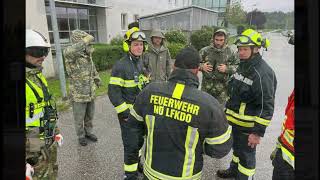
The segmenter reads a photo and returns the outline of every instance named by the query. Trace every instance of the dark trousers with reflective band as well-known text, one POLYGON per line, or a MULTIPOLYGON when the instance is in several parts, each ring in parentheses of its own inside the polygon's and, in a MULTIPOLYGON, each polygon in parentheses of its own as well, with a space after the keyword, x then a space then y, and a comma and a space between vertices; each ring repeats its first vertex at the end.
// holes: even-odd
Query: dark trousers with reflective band
POLYGON ((256 163, 256 148, 251 148, 248 144, 248 138, 249 134, 246 134, 240 131, 233 127, 232 133, 233 139, 233 156, 232 160, 230 164, 230 169, 234 171, 237 174, 236 179, 239 180, 249 180, 253 179, 256 163))
MULTIPOLYGON (((133 151, 129 148, 136 148, 136 145, 130 143, 130 139, 128 138, 134 138, 127 136, 128 129, 129 131, 130 129, 124 120, 119 119, 120 126, 121 130, 121 135, 123 143, 124 149, 124 164, 130 166, 136 163, 133 162, 137 162, 136 156, 137 158, 138 156, 138 164, 140 163, 141 155, 139 154, 134 154, 130 152, 133 151)), ((136 168, 135 171, 125 171, 125 175, 124 179, 127 180, 136 180, 138 177, 138 173, 136 168)), ((144 140, 142 139, 143 140, 139 142, 138 146, 141 147, 143 146, 144 140)), ((142 134, 140 135, 143 135, 143 132, 141 132, 142 134)))
POLYGON ((274 159, 273 158, 272 165, 274 166, 272 180, 294 180, 294 171, 293 167, 288 164, 282 157, 282 153, 281 149, 278 149, 274 159))
POLYGON ((79 139, 80 138, 84 138, 86 134, 88 134, 92 133, 92 129, 93 127, 92 121, 94 116, 95 106, 94 99, 93 101, 87 102, 73 102, 73 117, 74 115, 76 133, 79 139))

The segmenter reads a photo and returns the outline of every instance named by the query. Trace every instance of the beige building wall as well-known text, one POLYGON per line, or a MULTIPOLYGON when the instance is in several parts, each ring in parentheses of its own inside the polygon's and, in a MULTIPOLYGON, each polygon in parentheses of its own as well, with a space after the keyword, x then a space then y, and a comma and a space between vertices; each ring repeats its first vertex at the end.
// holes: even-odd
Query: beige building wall
MULTIPOLYGON (((26 29, 33 29, 39 32, 45 36, 48 40, 49 42, 49 38, 48 27, 47 22, 45 9, 45 5, 43 0, 26 0, 26 29)), ((55 76, 54 66, 53 63, 51 51, 50 50, 49 54, 43 63, 43 68, 44 66, 43 72, 44 76, 48 77, 52 77, 55 76)))
POLYGON ((133 1, 129 0, 107 0, 107 4, 108 8, 106 9, 107 13, 106 17, 107 25, 107 35, 108 43, 114 37, 118 35, 123 36, 128 28, 122 29, 121 26, 121 14, 126 12, 127 16, 127 25, 134 21, 134 15, 138 15, 139 17, 159 12, 165 11, 171 9, 178 8, 183 6, 183 0, 177 0, 177 3, 173 0, 170 1, 166 0, 137 0, 133 1))

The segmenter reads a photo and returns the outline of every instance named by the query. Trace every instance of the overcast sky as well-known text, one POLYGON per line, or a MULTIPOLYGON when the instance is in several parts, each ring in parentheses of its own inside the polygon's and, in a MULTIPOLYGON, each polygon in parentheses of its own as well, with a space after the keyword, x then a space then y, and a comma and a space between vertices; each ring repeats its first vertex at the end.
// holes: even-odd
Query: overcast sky
POLYGON ((294 11, 294 0, 240 0, 243 7, 245 11, 251 11, 256 8, 261 11, 266 12, 277 11, 281 11, 285 12, 294 11), (256 4, 256 6, 253 5, 256 4))

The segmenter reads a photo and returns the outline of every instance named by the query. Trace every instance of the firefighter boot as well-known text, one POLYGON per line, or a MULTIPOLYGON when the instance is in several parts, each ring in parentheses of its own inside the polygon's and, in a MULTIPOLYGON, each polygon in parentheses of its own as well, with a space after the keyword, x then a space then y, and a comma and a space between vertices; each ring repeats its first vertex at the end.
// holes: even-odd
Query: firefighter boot
POLYGON ((220 178, 235 178, 236 176, 236 171, 233 170, 229 168, 230 169, 222 170, 218 170, 217 172, 217 176, 220 178))

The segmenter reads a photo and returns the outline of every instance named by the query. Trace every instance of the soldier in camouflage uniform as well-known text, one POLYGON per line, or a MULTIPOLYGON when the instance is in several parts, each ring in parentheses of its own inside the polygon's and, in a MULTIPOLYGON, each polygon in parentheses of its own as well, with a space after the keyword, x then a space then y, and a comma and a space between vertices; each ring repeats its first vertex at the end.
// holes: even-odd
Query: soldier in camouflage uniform
POLYGON ((46 80, 42 73, 42 64, 48 54, 50 47, 50 45, 47 40, 43 35, 36 31, 27 29, 26 32, 26 96, 26 139, 25 143, 26 147, 26 179, 31 179, 35 180, 39 179, 44 180, 44 179, 55 180, 57 177, 58 168, 57 161, 57 144, 61 147, 63 138, 61 135, 56 125, 57 121, 57 114, 56 110, 53 106, 53 101, 50 93, 48 89, 48 85, 46 80))
POLYGON ((86 146, 87 142, 86 138, 96 143, 97 138, 92 132, 93 127, 92 122, 94 115, 95 106, 94 102, 95 98, 95 92, 96 88, 101 86, 101 80, 98 73, 92 60, 92 55, 94 48, 90 44, 94 39, 94 37, 87 33, 83 31, 79 30, 74 30, 71 37, 72 45, 67 47, 64 51, 65 64, 67 73, 70 81, 69 87, 70 93, 70 97, 72 102, 74 119, 75 121, 75 127, 79 142, 82 146, 86 146))
POLYGON ((237 67, 239 63, 239 59, 238 59, 236 54, 227 46, 227 33, 224 29, 220 29, 213 33, 212 40, 212 45, 202 48, 199 52, 203 61, 200 65, 200 69, 203 73, 202 90, 208 93, 216 98, 224 108, 224 106, 228 98, 227 89, 227 83, 230 76, 235 72, 237 67))

